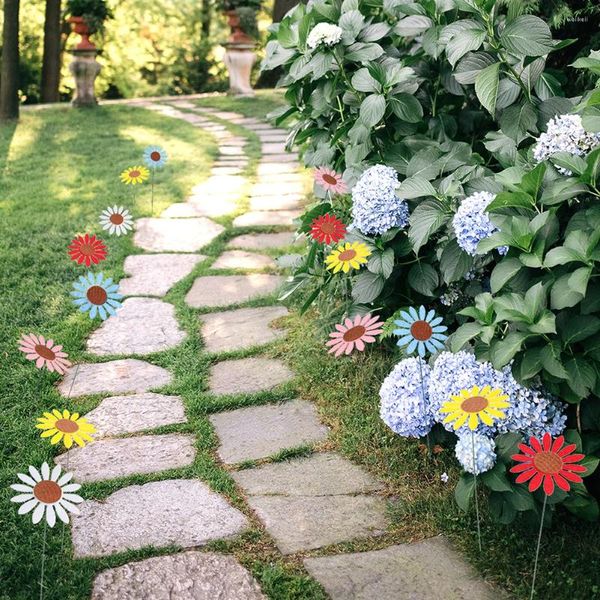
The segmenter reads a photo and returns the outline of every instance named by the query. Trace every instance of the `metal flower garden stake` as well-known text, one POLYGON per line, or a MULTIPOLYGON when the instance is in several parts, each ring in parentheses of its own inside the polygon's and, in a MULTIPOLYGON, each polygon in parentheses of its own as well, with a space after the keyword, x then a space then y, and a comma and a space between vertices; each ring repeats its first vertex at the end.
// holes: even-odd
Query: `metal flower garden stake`
POLYGON ((534 437, 529 438, 529 446, 520 443, 519 448, 522 453, 513 455, 512 459, 519 464, 512 467, 510 471, 517 474, 516 483, 522 483, 529 482, 528 487, 529 491, 534 492, 542 486, 544 494, 540 526, 535 554, 530 600, 534 598, 537 572, 545 512, 548 498, 555 492, 555 486, 566 492, 570 491, 570 483, 582 483, 581 474, 587 471, 586 467, 578 463, 585 458, 584 454, 574 452, 576 448, 576 444, 565 445, 565 439, 562 435, 554 439, 549 433, 545 433, 541 441, 534 437))
POLYGON ((163 168, 166 163, 168 156, 165 150, 158 146, 149 146, 144 151, 143 159, 146 166, 150 169, 151 177, 151 214, 153 214, 154 192, 154 183, 156 170, 163 168))

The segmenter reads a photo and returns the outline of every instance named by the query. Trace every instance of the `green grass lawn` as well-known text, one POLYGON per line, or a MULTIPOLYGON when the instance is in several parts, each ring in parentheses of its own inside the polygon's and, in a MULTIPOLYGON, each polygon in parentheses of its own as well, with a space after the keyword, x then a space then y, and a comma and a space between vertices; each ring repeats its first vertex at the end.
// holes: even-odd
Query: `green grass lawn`
MULTIPOLYGON (((139 162, 145 145, 156 143, 165 146, 172 159, 158 178, 155 215, 170 203, 183 201, 189 189, 207 175, 216 149, 212 138, 186 123, 141 109, 112 106, 91 111, 77 111, 65 108, 26 112, 18 126, 0 127, 0 352, 2 356, 0 406, 0 600, 37 598, 43 526, 32 526, 30 516, 19 517, 8 486, 16 481, 16 473, 53 458, 57 451, 38 436, 34 420, 44 411, 55 406, 86 412, 98 404, 100 396, 63 400, 56 391, 57 376, 34 368, 16 349, 19 336, 32 330, 61 342, 74 361, 98 361, 85 353, 85 339, 99 323, 78 312, 68 299, 72 282, 84 271, 69 260, 66 247, 76 233, 97 232, 110 248, 104 272, 120 280, 124 256, 141 251, 133 247, 131 235, 124 238, 104 236, 97 222, 101 210, 116 203, 128 205, 136 217, 149 216, 150 199, 148 186, 126 187, 118 181, 121 169, 139 162)), ((337 361, 325 353, 325 333, 318 330, 314 316, 292 316, 282 321, 291 330, 287 339, 266 348, 213 356, 204 353, 198 325, 198 311, 188 308, 182 300, 197 276, 204 274, 232 236, 231 217, 217 219, 228 229, 201 253, 210 257, 170 291, 165 300, 175 305, 178 319, 189 336, 179 347, 146 358, 173 371, 174 383, 159 391, 183 396, 189 423, 162 428, 161 432, 191 432, 197 436, 197 458, 189 468, 83 486, 83 497, 100 499, 126 485, 176 477, 199 477, 251 517, 252 527, 237 540, 209 544, 208 549, 234 553, 253 572, 270 598, 280 600, 324 600, 324 591, 307 577, 298 556, 282 557, 260 524, 250 514, 230 475, 219 465, 215 455, 217 441, 206 415, 224 408, 282 400, 300 395, 316 402, 322 419, 333 429, 327 446, 362 464, 387 484, 392 505, 392 527, 385 536, 354 544, 344 544, 308 553, 312 555, 382 547, 444 533, 486 577, 513 591, 518 598, 527 598, 536 533, 519 522, 509 526, 495 525, 484 515, 484 553, 478 554, 473 514, 462 514, 454 504, 452 490, 458 474, 451 449, 429 457, 422 444, 394 436, 378 419, 378 387, 398 357, 377 350, 337 361), (208 368, 216 360, 257 354, 279 357, 296 369, 297 379, 274 392, 214 399, 206 393, 208 368), (452 478, 447 486, 439 480, 445 470, 452 478)), ((540 567, 538 598, 584 600, 600 596, 598 526, 576 521, 561 512, 550 530, 545 532, 540 567)), ((60 525, 48 534, 46 600, 80 600, 89 597, 93 577, 99 570, 175 549, 133 551, 101 559, 73 560, 69 533, 62 538, 60 525)), ((199 104, 261 117, 281 103, 280 94, 264 92, 257 99, 205 98, 199 104)), ((249 134, 246 149, 253 159, 247 173, 252 179, 259 150, 256 137, 249 134)), ((273 298, 246 305, 265 305, 277 301, 273 298)), ((295 453, 311 452, 300 447, 295 453)))

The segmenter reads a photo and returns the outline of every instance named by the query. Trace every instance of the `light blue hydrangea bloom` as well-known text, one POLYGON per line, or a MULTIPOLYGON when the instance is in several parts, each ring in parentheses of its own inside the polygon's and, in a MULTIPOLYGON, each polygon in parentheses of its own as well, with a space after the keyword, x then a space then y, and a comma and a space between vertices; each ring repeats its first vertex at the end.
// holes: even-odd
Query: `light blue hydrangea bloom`
MULTIPOLYGON (((468 255, 475 256, 477 247, 480 241, 489 237, 499 229, 491 222, 488 214, 485 209, 496 196, 489 192, 477 192, 463 199, 454 217, 452 222, 458 244, 468 255)), ((508 247, 501 247, 497 250, 502 254, 506 254, 508 247)))
POLYGON ((447 331, 447 326, 441 325, 442 317, 437 317, 434 310, 427 311, 424 306, 420 306, 418 311, 413 307, 409 307, 408 311, 401 311, 400 314, 402 318, 393 322, 399 327, 392 332, 400 338, 396 344, 401 347, 406 346, 406 353, 411 354, 416 350, 420 357, 424 357, 427 351, 434 353, 444 348, 444 343, 448 337, 443 332, 447 331))
MULTIPOLYGON (((481 423, 476 432, 488 435, 510 432, 519 432, 526 436, 542 437, 545 431, 556 437, 564 430, 566 423, 563 404, 550 396, 542 394, 539 390, 529 389, 518 384, 512 375, 509 365, 499 372, 488 362, 480 362, 470 353, 462 351, 457 353, 443 352, 437 356, 429 380, 429 397, 433 413, 437 421, 442 422, 443 418, 439 411, 443 404, 463 389, 469 389, 477 385, 481 387, 488 385, 494 389, 499 389, 509 396, 510 407, 504 410, 506 418, 497 420, 492 428, 481 423)), ((447 431, 453 431, 452 424, 444 424, 447 431)), ((459 433, 468 430, 464 427, 459 429, 459 433)))
POLYGON ((95 274, 90 271, 84 276, 80 276, 78 280, 73 285, 74 291, 70 293, 74 298, 73 303, 78 307, 81 312, 88 312, 91 319, 99 315, 102 320, 107 319, 109 315, 114 315, 116 311, 121 305, 120 299, 124 296, 118 293, 118 289, 119 285, 113 282, 111 278, 104 278, 102 273, 95 274))
POLYGON ((385 379, 380 389, 380 417, 392 431, 402 436, 419 438, 425 436, 431 429, 434 424, 434 417, 431 411, 427 392, 431 370, 428 364, 420 358, 408 358, 399 362, 385 379), (423 385, 421 385, 421 373, 423 380, 423 385))
POLYGON ((361 176, 352 190, 352 215, 353 221, 350 228, 355 228, 365 235, 380 235, 392 228, 403 228, 407 226, 409 213, 407 203, 396 196, 396 188, 399 182, 397 172, 393 168, 382 165, 376 165, 366 170, 361 176))
POLYGON ((472 432, 466 432, 459 436, 455 449, 455 455, 464 470, 469 473, 479 475, 493 468, 496 461, 495 444, 494 440, 482 435, 472 432))

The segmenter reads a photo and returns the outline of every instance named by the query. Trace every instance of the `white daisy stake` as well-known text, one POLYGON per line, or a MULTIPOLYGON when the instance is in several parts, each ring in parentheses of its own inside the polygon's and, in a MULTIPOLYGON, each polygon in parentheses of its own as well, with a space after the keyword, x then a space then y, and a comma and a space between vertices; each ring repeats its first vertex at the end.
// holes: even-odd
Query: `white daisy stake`
POLYGON ((116 206, 109 207, 102 212, 100 218, 100 224, 104 230, 107 230, 110 235, 126 235, 133 227, 133 220, 131 215, 128 210, 121 206, 120 207, 116 206))
POLYGON ((46 540, 47 526, 54 527, 57 517, 64 523, 69 523, 69 513, 79 514, 76 504, 83 502, 83 498, 75 493, 81 488, 80 484, 70 482, 73 476, 72 472, 62 474, 62 468, 58 465, 51 470, 49 466, 45 461, 39 470, 33 466, 29 466, 29 475, 19 473, 17 476, 22 483, 13 484, 9 487, 19 493, 10 500, 21 505, 18 510, 18 514, 22 515, 32 512, 32 523, 37 524, 44 518, 44 527, 40 584, 40 600, 43 600, 46 540))

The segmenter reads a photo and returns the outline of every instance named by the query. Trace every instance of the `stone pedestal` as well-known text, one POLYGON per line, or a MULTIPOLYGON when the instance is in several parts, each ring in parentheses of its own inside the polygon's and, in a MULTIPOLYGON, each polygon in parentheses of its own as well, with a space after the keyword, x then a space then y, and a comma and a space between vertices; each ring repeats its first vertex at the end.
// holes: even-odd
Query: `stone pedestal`
POLYGON ((95 60, 99 52, 97 49, 76 50, 70 51, 74 58, 69 67, 70 70, 74 77, 76 86, 76 92, 71 104, 75 107, 88 107, 97 105, 97 101, 94 90, 94 82, 101 69, 101 65, 95 60))
POLYGON ((225 63, 229 73, 230 87, 228 93, 232 95, 241 96, 254 96, 254 91, 251 86, 250 79, 252 67, 256 59, 253 44, 226 44, 225 63))

